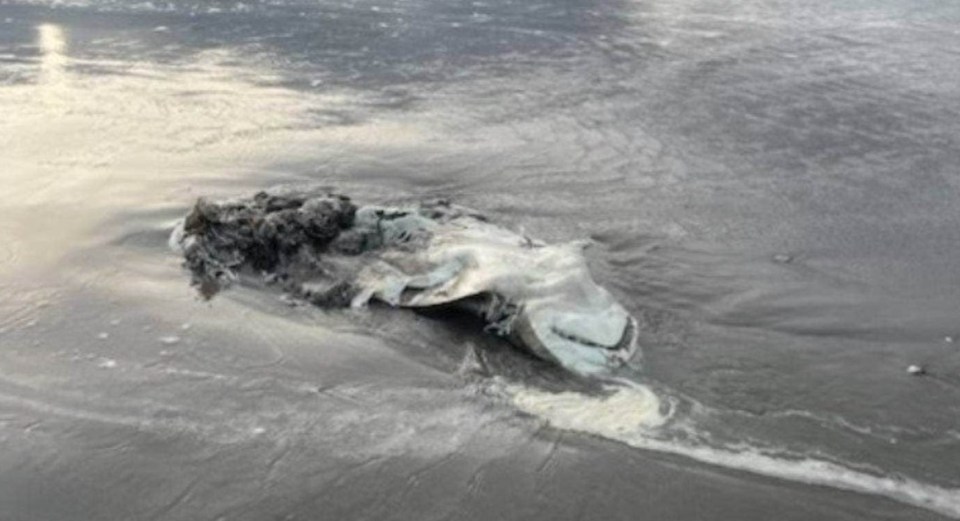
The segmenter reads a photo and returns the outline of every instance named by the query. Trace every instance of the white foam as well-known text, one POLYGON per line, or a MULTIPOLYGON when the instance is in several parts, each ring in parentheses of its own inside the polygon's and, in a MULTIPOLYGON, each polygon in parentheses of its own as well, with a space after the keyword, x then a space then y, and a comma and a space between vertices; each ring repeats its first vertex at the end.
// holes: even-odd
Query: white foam
POLYGON ((614 438, 633 431, 660 427, 668 417, 660 411, 661 402, 653 392, 641 386, 618 389, 608 396, 594 397, 575 392, 554 393, 516 386, 509 389, 514 403, 521 410, 545 419, 553 426, 560 429, 582 431, 589 426, 593 433, 614 438))
POLYGON ((508 386, 506 390, 513 404, 519 409, 542 419, 555 428, 600 436, 642 449, 685 456, 701 462, 787 480, 881 496, 960 519, 960 489, 947 488, 895 475, 874 475, 836 463, 815 458, 790 456, 747 446, 723 447, 665 439, 657 432, 671 416, 661 411, 661 400, 650 389, 635 385, 616 390, 608 396, 590 396, 574 392, 552 393, 520 386, 508 386))

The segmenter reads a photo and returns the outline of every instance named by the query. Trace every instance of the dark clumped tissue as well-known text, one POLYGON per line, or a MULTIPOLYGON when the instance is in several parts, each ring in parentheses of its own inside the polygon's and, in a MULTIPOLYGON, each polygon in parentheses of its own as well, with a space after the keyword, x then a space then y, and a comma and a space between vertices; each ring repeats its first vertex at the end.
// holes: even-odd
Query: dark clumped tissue
POLYGON ((353 224, 357 208, 348 197, 327 192, 290 194, 271 194, 260 192, 251 198, 219 203, 200 198, 183 221, 184 236, 190 239, 181 244, 186 266, 192 274, 192 282, 205 298, 211 298, 243 272, 261 274, 267 282, 282 284, 287 291, 321 306, 343 306, 349 303, 355 292, 351 284, 328 273, 331 269, 321 262, 322 253, 330 251, 345 255, 358 255, 367 249, 363 235, 349 229, 353 224))

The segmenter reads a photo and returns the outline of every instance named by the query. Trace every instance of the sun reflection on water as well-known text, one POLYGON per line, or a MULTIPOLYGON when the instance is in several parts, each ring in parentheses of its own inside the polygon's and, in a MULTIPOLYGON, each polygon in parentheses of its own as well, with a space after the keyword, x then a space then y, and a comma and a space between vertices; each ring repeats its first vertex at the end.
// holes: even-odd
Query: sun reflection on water
POLYGON ((422 129, 410 124, 366 118, 365 98, 353 92, 326 90, 303 91, 284 87, 272 65, 245 59, 230 47, 187 52, 177 62, 155 62, 146 57, 100 47, 92 54, 82 41, 72 41, 69 27, 48 23, 37 26, 30 46, 38 52, 32 65, 34 81, 0 86, 0 204, 5 210, 4 236, 21 253, 20 265, 0 264, 0 283, 5 272, 17 272, 24 268, 55 265, 70 249, 66 246, 97 240, 103 222, 118 213, 182 204, 193 197, 192 184, 234 182, 242 173, 267 169, 279 162, 297 159, 319 161, 348 149, 404 147, 425 141, 422 129), (357 114, 349 124, 328 124, 314 115, 331 112, 357 114))
POLYGON ((40 61, 40 83, 47 85, 56 85, 65 83, 67 79, 66 66, 68 62, 67 51, 67 45, 64 31, 62 27, 52 24, 44 24, 37 27, 37 45, 41 54, 40 61))

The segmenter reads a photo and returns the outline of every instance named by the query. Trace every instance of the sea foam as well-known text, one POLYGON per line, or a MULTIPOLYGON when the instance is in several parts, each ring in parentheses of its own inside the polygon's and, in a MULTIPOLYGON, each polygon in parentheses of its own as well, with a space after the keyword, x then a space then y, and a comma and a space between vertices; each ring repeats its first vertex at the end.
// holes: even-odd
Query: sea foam
POLYGON ((671 418, 671 412, 664 411, 666 402, 648 388, 637 384, 614 389, 604 396, 593 396, 575 392, 552 393, 519 385, 507 385, 505 391, 513 405, 522 411, 542 419, 554 428, 593 435, 620 442, 641 449, 684 456, 700 462, 786 480, 880 496, 960 519, 960 489, 952 489, 896 475, 872 474, 832 461, 777 452, 744 445, 715 447, 705 443, 673 440, 661 429, 671 418))

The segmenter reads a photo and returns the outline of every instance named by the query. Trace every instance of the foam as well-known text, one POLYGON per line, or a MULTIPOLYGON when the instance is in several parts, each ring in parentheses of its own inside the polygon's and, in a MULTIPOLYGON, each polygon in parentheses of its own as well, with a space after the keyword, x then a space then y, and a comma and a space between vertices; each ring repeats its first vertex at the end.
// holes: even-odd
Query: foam
POLYGON ((621 388, 606 396, 594 397, 575 392, 566 392, 554 393, 517 386, 509 389, 514 404, 523 411, 545 419, 555 428, 587 432, 588 426, 592 426, 593 433, 613 438, 642 429, 652 429, 663 425, 669 417, 661 411, 661 402, 655 394, 645 387, 640 386, 621 388))
POLYGON ((573 392, 552 393, 520 386, 508 386, 507 393, 512 403, 520 410, 543 419, 554 428, 599 436, 642 449, 684 456, 705 463, 786 480, 880 496, 960 519, 960 489, 947 488, 895 475, 872 474, 831 461, 770 451, 748 446, 724 447, 666 439, 661 429, 670 418, 670 414, 662 411, 662 402, 650 389, 635 384, 614 391, 607 396, 590 396, 573 392))

